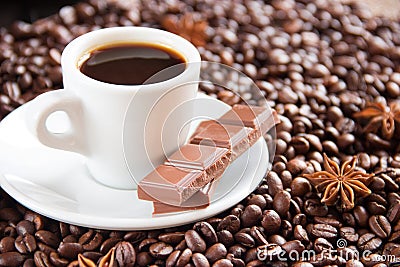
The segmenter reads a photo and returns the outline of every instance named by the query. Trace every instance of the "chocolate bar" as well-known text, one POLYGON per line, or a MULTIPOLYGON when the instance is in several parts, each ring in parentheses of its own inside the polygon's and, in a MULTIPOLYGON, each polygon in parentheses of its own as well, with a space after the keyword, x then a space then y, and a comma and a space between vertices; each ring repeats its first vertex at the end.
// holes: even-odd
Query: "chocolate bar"
POLYGON ((159 214, 204 208, 209 205, 211 181, 216 181, 223 174, 229 163, 237 158, 251 146, 265 133, 279 121, 275 112, 270 113, 266 108, 241 105, 236 105, 218 120, 202 121, 191 138, 190 142, 171 155, 164 164, 159 166, 139 183, 138 188, 139 199, 153 201, 154 214, 159 214))
POLYGON ((172 205, 180 205, 191 197, 195 193, 214 179, 222 175, 229 163, 231 158, 231 153, 228 149, 216 147, 187 144, 180 148, 179 150, 169 157, 165 164, 159 166, 142 180, 138 186, 138 195, 139 199, 154 201, 154 200, 172 205))
POLYGON ((257 132, 258 138, 264 134, 273 127, 278 120, 276 114, 274 111, 270 112, 267 108, 254 106, 236 104, 226 113, 221 117, 218 121, 223 124, 235 125, 249 127, 255 129, 257 132))
POLYGON ((254 131, 250 128, 233 125, 228 125, 222 124, 217 121, 212 121, 204 130, 193 136, 190 142, 193 144, 199 144, 204 145, 221 147, 226 148, 231 150, 232 154, 231 160, 233 161, 251 146, 258 138, 254 131))

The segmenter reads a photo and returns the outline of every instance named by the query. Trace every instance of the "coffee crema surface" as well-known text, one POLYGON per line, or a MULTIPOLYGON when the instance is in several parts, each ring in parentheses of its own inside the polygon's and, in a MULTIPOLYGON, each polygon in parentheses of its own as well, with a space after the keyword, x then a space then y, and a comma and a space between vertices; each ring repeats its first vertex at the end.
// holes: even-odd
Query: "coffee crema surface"
POLYGON ((146 43, 123 43, 121 44, 113 44, 97 48, 87 54, 79 67, 82 73, 96 80, 108 83, 122 85, 131 85, 152 84, 168 80, 181 74, 186 69, 185 58, 181 54, 171 48, 161 45, 146 43))

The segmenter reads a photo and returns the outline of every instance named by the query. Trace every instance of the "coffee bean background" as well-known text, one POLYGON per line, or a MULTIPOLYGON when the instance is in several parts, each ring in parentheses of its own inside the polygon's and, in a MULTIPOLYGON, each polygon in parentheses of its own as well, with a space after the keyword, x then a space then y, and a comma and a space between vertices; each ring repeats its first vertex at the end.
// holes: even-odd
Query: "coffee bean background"
MULTIPOLYGON (((187 0, 156 1, 89 0, 61 8, 55 15, 30 23, 15 21, 9 28, 0 28, 0 119, 39 94, 62 87, 60 56, 65 45, 75 37, 92 30, 104 27, 135 25, 163 28, 171 22, 180 23, 177 28, 190 27, 179 20, 184 12, 193 21, 205 21, 209 24, 200 35, 206 45, 197 45, 203 60, 221 62, 242 71, 254 80, 270 106, 276 109, 282 122, 276 127, 276 135, 266 135, 266 141, 271 148, 276 147, 272 168, 258 188, 248 197, 225 212, 203 221, 178 227, 148 231, 112 231, 86 228, 55 221, 24 208, 4 192, 0 191, 0 266, 78 266, 78 254, 97 263, 114 247, 116 266, 302 266, 388 266, 389 262, 377 262, 375 255, 394 255, 400 258, 400 147, 398 139, 388 141, 373 133, 364 135, 353 114, 362 109, 367 101, 391 101, 400 99, 400 24, 397 20, 374 16, 368 9, 357 4, 318 0, 227 1, 187 0), (328 207, 320 202, 320 197, 302 175, 322 170, 323 152, 338 162, 358 155, 358 168, 376 174, 370 186, 373 193, 365 199, 358 199, 353 210, 343 213, 333 206, 328 207), (317 257, 301 261, 278 261, 277 254, 307 250, 319 252, 317 257), (330 248, 354 255, 369 249, 372 254, 360 260, 346 260, 342 257, 330 257, 324 251, 330 248), (272 261, 266 262, 257 258, 257 247, 266 245, 272 261), (347 246, 341 247, 336 243, 339 238, 346 240, 347 246)), ((202 83, 200 90, 231 105, 244 100, 252 104, 262 104, 259 95, 240 82, 232 82, 229 89, 202 83)), ((225 79, 221 73, 215 72, 213 79, 225 79)))

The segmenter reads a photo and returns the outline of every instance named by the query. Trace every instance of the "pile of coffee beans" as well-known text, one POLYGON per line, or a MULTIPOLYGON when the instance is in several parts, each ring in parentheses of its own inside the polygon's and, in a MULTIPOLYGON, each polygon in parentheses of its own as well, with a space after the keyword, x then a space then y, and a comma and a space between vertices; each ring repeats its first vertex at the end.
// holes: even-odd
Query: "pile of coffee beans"
MULTIPOLYGON (((234 0, 211 1, 205 0, 131 0, 89 0, 72 6, 63 7, 57 14, 30 24, 18 20, 8 29, 0 28, 0 119, 19 106, 41 93, 63 87, 60 66, 60 54, 64 46, 75 37, 94 29, 123 25, 138 25, 162 28, 166 19, 179 22, 183 13, 190 14, 195 21, 205 21, 209 24, 202 35, 206 44, 198 48, 204 60, 224 63, 241 71, 253 79, 270 105, 276 109, 282 122, 277 127, 275 136, 266 136, 269 145, 276 148, 272 169, 257 189, 240 203, 221 214, 193 224, 160 230, 127 232, 90 229, 55 221, 24 208, 2 191, 0 201, 0 266, 77 266, 78 253, 97 263, 111 248, 115 247, 116 266, 280 266, 308 267, 312 266, 383 267, 400 260, 400 151, 398 135, 389 140, 382 138, 379 132, 365 134, 353 114, 363 109, 367 101, 388 103, 400 99, 400 22, 380 17, 375 17, 366 9, 358 5, 324 0, 234 0), (373 193, 364 199, 357 199, 353 210, 342 212, 338 207, 321 204, 321 197, 302 175, 323 170, 323 152, 339 163, 355 155, 359 158, 357 168, 376 175, 369 187, 373 193)), ((232 105, 241 101, 257 104, 259 100, 253 93, 234 83, 230 89, 209 85, 200 88, 208 94, 232 105)))

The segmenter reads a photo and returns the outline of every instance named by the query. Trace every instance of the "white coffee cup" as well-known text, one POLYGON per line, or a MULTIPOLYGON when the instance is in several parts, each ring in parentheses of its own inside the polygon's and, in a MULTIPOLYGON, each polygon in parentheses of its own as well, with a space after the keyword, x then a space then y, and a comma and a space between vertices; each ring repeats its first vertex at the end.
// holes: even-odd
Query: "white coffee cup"
POLYGON ((171 153, 179 147, 186 140, 188 133, 187 127, 182 127, 190 120, 192 115, 189 109, 174 115, 173 126, 162 124, 171 112, 183 103, 194 99, 197 93, 200 68, 200 55, 196 48, 189 42, 180 36, 161 30, 143 27, 116 27, 98 30, 83 35, 70 42, 63 52, 61 61, 64 89, 57 90, 42 94, 28 104, 28 125, 32 132, 42 144, 53 148, 80 153, 88 158, 86 164, 93 178, 104 185, 120 189, 135 189, 138 182, 156 165, 161 164, 167 154, 171 153), (84 54, 100 46, 110 45, 116 43, 144 43, 157 44, 171 48, 186 59, 186 69, 180 74, 170 79, 156 83, 140 85, 120 85, 101 82, 84 75, 79 68, 79 62, 84 54), (50 115, 57 111, 63 111, 69 116, 71 127, 65 133, 53 133, 46 127, 46 121, 50 115), (165 131, 162 127, 175 127, 177 131, 165 131), (167 150, 162 142, 168 142, 167 150), (131 135, 124 137, 125 131, 131 135), (144 142, 144 138, 152 142, 144 142), (124 120, 129 117, 129 121, 124 120), (128 158, 131 162, 127 163, 128 158))

